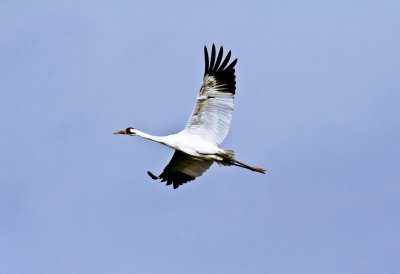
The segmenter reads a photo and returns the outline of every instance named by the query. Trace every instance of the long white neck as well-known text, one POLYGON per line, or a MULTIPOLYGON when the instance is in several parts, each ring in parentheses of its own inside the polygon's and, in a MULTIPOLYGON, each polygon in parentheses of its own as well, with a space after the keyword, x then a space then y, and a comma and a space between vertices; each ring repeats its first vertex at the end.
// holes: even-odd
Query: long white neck
POLYGON ((139 130, 135 129, 135 133, 137 137, 138 136, 149 140, 163 144, 170 147, 175 148, 171 137, 174 135, 162 136, 154 136, 143 132, 139 130))

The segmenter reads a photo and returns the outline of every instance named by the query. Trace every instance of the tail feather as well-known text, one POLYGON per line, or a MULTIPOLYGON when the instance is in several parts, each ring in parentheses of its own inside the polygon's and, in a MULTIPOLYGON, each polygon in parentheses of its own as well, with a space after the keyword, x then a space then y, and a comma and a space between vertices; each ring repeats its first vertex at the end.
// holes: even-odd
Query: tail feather
POLYGON ((235 155, 234 151, 232 150, 224 150, 224 155, 229 158, 234 159, 235 155))
POLYGON ((222 158, 223 159, 217 162, 217 163, 221 165, 228 166, 232 165, 232 161, 233 163, 235 160, 235 155, 233 150, 224 150, 224 151, 218 154, 216 154, 222 158))

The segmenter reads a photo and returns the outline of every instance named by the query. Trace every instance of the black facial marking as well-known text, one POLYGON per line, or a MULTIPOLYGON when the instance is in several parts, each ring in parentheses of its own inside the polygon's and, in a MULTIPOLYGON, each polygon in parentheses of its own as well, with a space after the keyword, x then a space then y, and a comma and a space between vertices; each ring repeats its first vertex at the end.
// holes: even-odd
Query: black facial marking
POLYGON ((134 129, 133 127, 128 127, 127 129, 126 127, 126 131, 128 134, 132 134, 134 129))

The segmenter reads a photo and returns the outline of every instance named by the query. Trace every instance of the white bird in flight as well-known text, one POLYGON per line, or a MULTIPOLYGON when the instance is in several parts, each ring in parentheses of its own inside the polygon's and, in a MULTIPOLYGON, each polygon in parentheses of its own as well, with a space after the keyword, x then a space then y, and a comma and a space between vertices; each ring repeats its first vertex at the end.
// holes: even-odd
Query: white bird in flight
POLYGON ((236 160, 232 150, 223 150, 217 146, 223 142, 228 133, 232 117, 234 107, 235 83, 235 68, 237 58, 228 65, 231 55, 230 50, 223 61, 223 47, 221 46, 217 57, 214 43, 211 52, 211 59, 209 60, 208 50, 204 46, 205 64, 205 70, 202 87, 197 98, 195 107, 191 116, 185 128, 178 133, 166 136, 153 136, 131 127, 125 129, 114 133, 140 137, 154 141, 175 149, 175 152, 172 158, 161 174, 157 176, 148 171, 149 176, 155 180, 161 179, 161 182, 166 182, 166 185, 172 185, 174 189, 200 176, 215 162, 220 165, 229 166, 233 165, 261 173, 266 173, 264 169, 247 165, 236 160))

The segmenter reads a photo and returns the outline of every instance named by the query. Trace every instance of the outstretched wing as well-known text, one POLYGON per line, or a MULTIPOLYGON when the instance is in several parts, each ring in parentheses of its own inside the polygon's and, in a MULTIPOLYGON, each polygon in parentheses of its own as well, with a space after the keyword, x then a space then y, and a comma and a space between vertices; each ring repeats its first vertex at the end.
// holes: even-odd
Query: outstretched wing
POLYGON ((177 150, 175 152, 172 158, 162 173, 158 176, 153 175, 152 173, 148 171, 149 176, 154 179, 161 179, 161 182, 167 182, 166 185, 170 185, 172 184, 174 189, 175 189, 187 182, 193 180, 197 177, 201 176, 213 163, 213 161, 199 159, 177 150))
POLYGON ((200 90, 195 107, 187 125, 184 130, 191 134, 200 136, 205 140, 217 145, 222 143, 228 133, 234 107, 235 81, 235 71, 236 59, 228 65, 231 54, 230 50, 222 63, 223 49, 221 46, 217 58, 214 44, 213 43, 210 62, 206 46, 204 49, 205 59, 205 71, 203 80, 203 84, 200 90))

